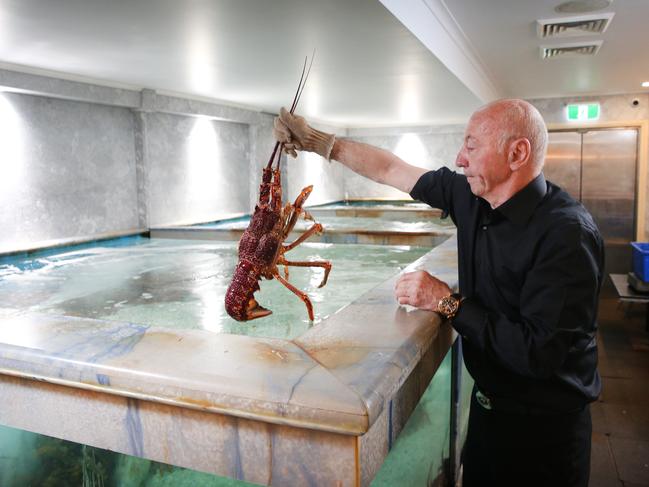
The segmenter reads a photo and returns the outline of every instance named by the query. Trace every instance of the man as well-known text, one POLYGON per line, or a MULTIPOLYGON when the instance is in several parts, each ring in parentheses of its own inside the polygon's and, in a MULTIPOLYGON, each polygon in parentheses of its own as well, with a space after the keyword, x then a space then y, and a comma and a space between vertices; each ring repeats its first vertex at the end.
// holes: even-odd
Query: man
POLYGON ((590 466, 591 423, 589 405, 600 393, 600 379, 596 369, 596 311, 603 270, 603 242, 589 213, 560 188, 544 179, 542 171, 547 146, 547 131, 539 111, 523 100, 499 100, 480 109, 471 116, 455 164, 465 172, 461 175, 444 168, 432 172, 410 165, 387 151, 349 140, 343 140, 311 128, 302 117, 293 116, 283 108, 275 123, 275 135, 294 157, 297 150, 307 150, 341 162, 359 174, 409 193, 413 197, 448 212, 457 227, 459 266, 459 294, 454 294, 448 284, 423 271, 404 274, 398 281, 394 292, 399 303, 438 312, 450 320, 462 339, 465 363, 475 381, 467 437, 463 455, 463 486, 587 486, 590 466))

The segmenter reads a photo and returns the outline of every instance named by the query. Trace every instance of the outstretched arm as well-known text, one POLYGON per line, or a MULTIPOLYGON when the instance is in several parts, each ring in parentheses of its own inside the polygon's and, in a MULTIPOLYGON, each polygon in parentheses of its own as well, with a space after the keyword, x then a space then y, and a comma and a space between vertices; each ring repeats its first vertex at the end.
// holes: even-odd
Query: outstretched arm
POLYGON ((310 126, 303 117, 293 115, 282 107, 279 117, 275 118, 274 131, 276 139, 284 144, 284 150, 294 157, 298 156, 296 150, 304 150, 317 153, 328 160, 335 159, 357 173, 379 183, 388 185, 407 193, 411 191, 417 181, 427 170, 408 164, 392 153, 370 145, 345 139, 337 139, 334 135, 319 131, 310 126))
POLYGON ((340 162, 353 171, 359 174, 379 183, 388 185, 405 192, 410 193, 418 179, 429 170, 408 164, 397 156, 385 150, 366 144, 345 139, 336 139, 331 152, 331 158, 340 162))

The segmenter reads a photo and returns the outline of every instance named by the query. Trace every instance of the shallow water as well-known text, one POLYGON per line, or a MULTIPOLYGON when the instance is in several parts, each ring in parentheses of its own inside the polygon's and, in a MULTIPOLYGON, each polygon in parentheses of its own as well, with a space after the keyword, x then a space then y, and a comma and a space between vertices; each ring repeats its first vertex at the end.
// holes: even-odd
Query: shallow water
MULTIPOLYGON (((274 312, 268 317, 244 323, 237 322, 228 316, 224 308, 224 296, 237 261, 237 242, 157 239, 139 239, 131 245, 115 247, 109 244, 59 252, 0 264, 0 295, 6 297, 3 306, 38 312, 123 321, 181 329, 197 328, 215 332, 290 339, 300 335, 313 325, 308 319, 306 308, 300 299, 276 280, 262 282, 256 298, 261 305, 274 312)), ((320 268, 290 268, 290 282, 308 294, 314 306, 316 324, 402 269, 431 249, 418 247, 326 244, 303 244, 286 254, 293 261, 329 260, 334 264, 327 285, 318 289, 324 271, 320 268)))
MULTIPOLYGON (((324 217, 317 216, 315 220, 323 225, 325 232, 329 230, 342 231, 352 230, 386 232, 442 232, 446 233, 456 228, 450 219, 432 218, 424 220, 419 217, 415 218, 405 216, 398 221, 383 218, 361 217, 324 217)), ((211 229, 236 230, 245 230, 249 223, 249 218, 245 217, 232 220, 195 225, 197 227, 211 229)), ((299 220, 295 228, 299 230, 307 229, 313 225, 312 221, 299 220)))
POLYGON ((311 208, 324 209, 358 208, 387 209, 401 208, 416 209, 432 209, 429 205, 417 201, 405 200, 353 200, 349 201, 344 201, 328 204, 312 206, 311 208))

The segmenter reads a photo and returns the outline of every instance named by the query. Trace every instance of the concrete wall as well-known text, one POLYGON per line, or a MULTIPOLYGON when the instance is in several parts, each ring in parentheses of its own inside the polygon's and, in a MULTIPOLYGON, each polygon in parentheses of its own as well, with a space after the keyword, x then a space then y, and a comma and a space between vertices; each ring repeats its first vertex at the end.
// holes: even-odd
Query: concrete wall
POLYGON ((529 101, 539 110, 547 124, 566 123, 566 117, 565 113, 566 105, 572 103, 583 103, 596 102, 600 103, 600 122, 608 122, 638 120, 645 120, 649 119, 649 94, 644 93, 642 94, 616 95, 609 96, 553 98, 543 99, 530 99, 529 101), (640 102, 636 107, 631 103, 635 98, 640 102))
MULTIPOLYGON (((369 129, 348 129, 348 138, 379 147, 394 153, 410 164, 430 169, 435 169, 445 166, 457 170, 454 164, 457 153, 462 144, 464 133, 464 125, 447 125, 431 127, 391 128, 369 129)), ((353 199, 360 198, 376 198, 409 199, 409 195, 387 186, 379 184, 358 175, 343 167, 344 193, 345 198, 353 199)))
MULTIPOLYGON (((53 239, 89 238, 165 224, 202 222, 251 211, 257 199, 262 167, 266 164, 274 145, 271 115, 201 100, 161 95, 146 89, 141 91, 113 88, 0 69, 0 253, 48 244, 53 239)), ((337 162, 328 162, 312 154, 301 154, 297 160, 283 157, 284 199, 292 201, 307 184, 315 187, 306 205, 314 205, 347 198, 408 198, 406 194, 354 174, 337 162)), ((453 168, 456 155, 462 143, 464 126, 341 129, 319 125, 320 129, 384 148, 412 164, 432 169, 447 166, 453 168)), ((568 102, 598 100, 602 108, 601 122, 649 121, 649 94, 532 100, 549 124, 564 124, 564 108, 568 102), (633 98, 641 101, 636 107, 632 103, 633 98)), ((643 167, 641 194, 649 194, 649 180, 643 167)), ((639 216, 649 230, 649 212, 641 207, 639 216)))
MULTIPOLYGON (((204 222, 251 211, 256 201, 261 174, 274 145, 271 115, 201 100, 160 95, 151 90, 133 91, 0 69, 0 252, 23 250, 57 243, 143 230, 155 225, 204 222)), ((338 174, 326 169, 332 188, 343 186, 338 174)), ((317 200, 340 199, 336 189, 333 196, 323 189, 317 200)), ((287 166, 284 162, 285 179, 299 186, 301 177, 299 169, 294 177, 286 177, 287 166)), ((285 196, 295 197, 295 189, 286 187, 285 196)))
MULTIPOLYGON (((316 205, 345 199, 344 188, 344 180, 345 168, 339 163, 334 161, 330 162, 315 153, 299 153, 297 159, 287 156, 285 165, 287 169, 288 191, 284 196, 293 201, 305 186, 313 185, 313 190, 305 205, 316 205)), ((348 131, 334 127, 320 124, 314 124, 319 130, 335 134, 340 137, 344 136, 348 131)))
POLYGON ((11 93, 0 93, 0 249, 21 248, 34 242, 137 228, 137 201, 133 122, 130 110, 124 108, 11 93))
POLYGON ((236 213, 245 213, 249 211, 250 143, 247 125, 199 118, 159 113, 152 113, 147 116, 149 226, 213 221, 218 218, 236 213))

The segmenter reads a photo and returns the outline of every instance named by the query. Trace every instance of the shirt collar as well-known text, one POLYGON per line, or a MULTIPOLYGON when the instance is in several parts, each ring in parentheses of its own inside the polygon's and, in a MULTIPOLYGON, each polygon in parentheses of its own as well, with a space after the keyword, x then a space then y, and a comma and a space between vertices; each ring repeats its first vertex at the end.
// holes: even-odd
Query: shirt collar
POLYGON ((501 205, 495 209, 515 224, 523 224, 527 222, 531 216, 533 212, 545 195, 547 190, 547 185, 543 173, 541 173, 526 186, 501 205))

